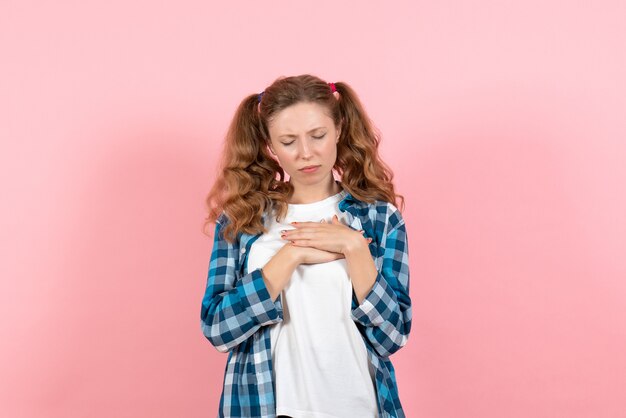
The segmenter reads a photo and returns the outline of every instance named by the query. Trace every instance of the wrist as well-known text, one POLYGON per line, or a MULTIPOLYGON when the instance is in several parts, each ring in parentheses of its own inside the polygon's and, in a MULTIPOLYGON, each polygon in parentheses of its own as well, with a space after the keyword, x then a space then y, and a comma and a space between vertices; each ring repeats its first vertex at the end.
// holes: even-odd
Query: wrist
POLYGON ((286 244, 278 251, 284 254, 285 259, 289 265, 295 269, 298 266, 302 263, 301 257, 301 253, 297 251, 295 247, 289 244, 286 244))
POLYGON ((346 258, 351 256, 355 254, 366 252, 369 254, 369 242, 365 239, 359 234, 356 238, 350 241, 344 248, 343 253, 346 258))

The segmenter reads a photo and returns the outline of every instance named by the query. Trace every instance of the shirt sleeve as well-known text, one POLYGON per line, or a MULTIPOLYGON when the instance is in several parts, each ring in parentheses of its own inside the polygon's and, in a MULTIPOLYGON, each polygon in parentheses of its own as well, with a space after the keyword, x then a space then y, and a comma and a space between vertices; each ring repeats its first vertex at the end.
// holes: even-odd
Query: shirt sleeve
POLYGON ((395 215, 399 222, 383 235, 383 239, 380 245, 384 248, 382 266, 379 270, 373 287, 360 304, 353 299, 352 319, 358 323, 367 340, 381 357, 388 357, 406 344, 410 332, 412 315, 411 304, 409 293, 409 263, 408 240, 405 223, 397 211, 395 215))
POLYGON ((201 328, 205 336, 218 351, 223 352, 229 351, 243 342, 256 332, 262 326, 276 323, 283 320, 283 313, 279 300, 273 302, 263 279, 260 267, 244 275, 239 274, 239 242, 230 243, 224 239, 222 232, 224 223, 217 221, 215 228, 214 241, 209 266, 206 290, 202 301, 201 314, 201 328))

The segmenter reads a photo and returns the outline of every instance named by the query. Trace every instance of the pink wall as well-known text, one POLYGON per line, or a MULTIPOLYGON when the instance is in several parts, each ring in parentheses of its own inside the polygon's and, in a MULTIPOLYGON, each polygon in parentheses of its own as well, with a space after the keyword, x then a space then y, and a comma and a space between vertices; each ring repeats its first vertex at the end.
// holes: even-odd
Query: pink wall
POLYGON ((405 218, 409 227, 414 325, 408 345, 394 356, 402 399, 409 417, 439 418, 620 417, 625 415, 626 359, 626 144, 625 2, 509 1, 365 2, 317 1, 313 7, 290 1, 263 2, 3 1, 0 8, 0 109, 3 277, 0 292, 1 333, 0 417, 215 417, 226 356, 213 349, 200 332, 199 314, 212 242, 201 233, 205 196, 214 174, 214 164, 230 117, 242 96, 262 90, 278 76, 310 72, 331 81, 347 81, 355 87, 384 137, 380 150, 395 172, 398 189, 407 199, 405 218))

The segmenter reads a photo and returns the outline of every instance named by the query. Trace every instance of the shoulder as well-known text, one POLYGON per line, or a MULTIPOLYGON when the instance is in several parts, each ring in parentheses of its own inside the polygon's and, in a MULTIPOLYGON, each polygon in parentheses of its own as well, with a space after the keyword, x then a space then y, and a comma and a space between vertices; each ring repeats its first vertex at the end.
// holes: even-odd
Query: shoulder
POLYGON ((220 225, 221 226, 226 226, 229 221, 228 217, 225 212, 223 210, 216 220, 216 224, 220 225))
POLYGON ((373 215, 375 222, 379 223, 384 225, 384 229, 388 232, 397 228, 404 224, 404 219, 399 209, 392 203, 381 200, 376 200, 373 202, 368 204, 370 207, 370 211, 373 215))
POLYGON ((235 242, 232 242, 226 239, 224 230, 228 224, 229 225, 231 221, 227 214, 223 211, 218 217, 215 222, 216 223, 215 230, 215 238, 226 245, 231 245, 236 244, 240 241, 241 232, 237 232, 235 236, 235 242))
MULTIPOLYGON (((228 215, 227 215, 225 211, 222 211, 215 221, 216 225, 216 230, 220 239, 225 240, 223 230, 232 222, 228 215)), ((237 242, 241 241, 245 239, 244 237, 251 237, 252 235, 241 230, 237 230, 235 234, 235 241, 237 242)), ((265 225, 267 224, 268 219, 272 213, 266 211, 261 214, 261 223, 265 225)))
POLYGON ((376 200, 372 202, 367 202, 359 200, 353 198, 349 205, 352 206, 354 214, 361 218, 362 223, 368 221, 372 223, 375 230, 382 234, 386 232, 388 233, 404 224, 404 219, 401 212, 393 203, 382 200, 376 200))

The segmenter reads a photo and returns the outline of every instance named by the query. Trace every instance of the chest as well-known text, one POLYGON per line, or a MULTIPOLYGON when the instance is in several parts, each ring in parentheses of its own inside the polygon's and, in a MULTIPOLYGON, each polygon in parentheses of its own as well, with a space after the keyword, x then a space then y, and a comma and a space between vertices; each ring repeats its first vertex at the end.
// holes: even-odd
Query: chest
MULTIPOLYGON (((363 234, 364 238, 372 238, 372 241, 369 245, 370 252, 375 262, 376 267, 380 269, 382 265, 382 261, 383 249, 380 244, 382 238, 380 233, 375 230, 375 223, 368 218, 361 216, 357 216, 348 211, 343 212, 346 225, 355 230, 364 230, 363 234)), ((248 273, 248 262, 250 250, 255 241, 260 238, 263 234, 255 234, 257 235, 243 233, 239 239, 238 270, 240 275, 244 275, 248 273)))

